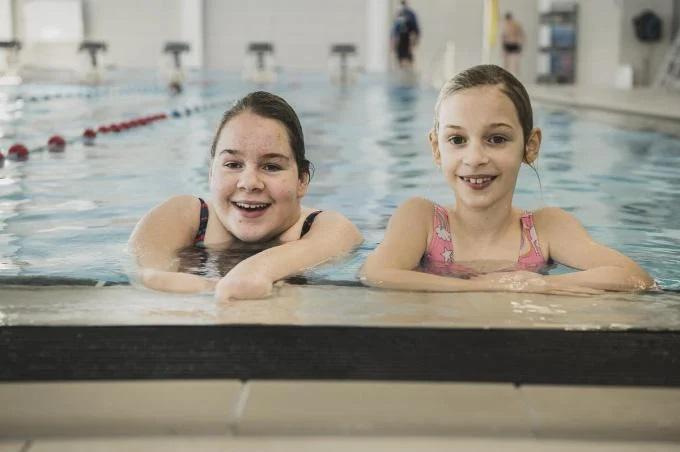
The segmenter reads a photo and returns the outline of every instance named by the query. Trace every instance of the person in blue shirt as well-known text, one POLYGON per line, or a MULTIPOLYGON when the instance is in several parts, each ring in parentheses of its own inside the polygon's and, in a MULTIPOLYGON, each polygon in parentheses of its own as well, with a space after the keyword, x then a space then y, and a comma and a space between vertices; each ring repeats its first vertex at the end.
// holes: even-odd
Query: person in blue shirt
POLYGON ((417 45, 420 35, 420 30, 415 12, 409 8, 406 1, 402 0, 400 8, 395 18, 391 36, 392 48, 396 55, 399 67, 403 69, 412 69, 414 60, 413 49, 417 45))

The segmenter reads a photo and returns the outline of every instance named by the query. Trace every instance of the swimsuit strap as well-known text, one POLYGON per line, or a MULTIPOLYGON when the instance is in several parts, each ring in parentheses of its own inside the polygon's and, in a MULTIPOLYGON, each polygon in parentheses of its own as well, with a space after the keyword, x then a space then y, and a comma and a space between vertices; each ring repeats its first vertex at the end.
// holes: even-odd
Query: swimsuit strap
POLYGON ((431 240, 426 251, 427 260, 448 263, 452 263, 454 259, 454 254, 452 238, 447 210, 438 204, 434 204, 433 228, 431 240))
POLYGON ((202 198, 198 198, 201 204, 200 217, 199 227, 193 242, 194 245, 202 245, 204 240, 208 222, 209 214, 209 210, 206 202, 202 198))
POLYGON ((539 261, 545 264, 546 261, 542 253, 534 222, 533 213, 529 212, 524 212, 520 219, 522 226, 520 249, 520 257, 518 261, 519 265, 528 264, 536 265, 539 261), (526 238, 529 240, 529 250, 522 254, 521 251, 524 247, 526 238))
POLYGON ((323 211, 319 210, 311 213, 307 216, 303 224, 300 237, 301 238, 308 233, 317 215, 323 211))

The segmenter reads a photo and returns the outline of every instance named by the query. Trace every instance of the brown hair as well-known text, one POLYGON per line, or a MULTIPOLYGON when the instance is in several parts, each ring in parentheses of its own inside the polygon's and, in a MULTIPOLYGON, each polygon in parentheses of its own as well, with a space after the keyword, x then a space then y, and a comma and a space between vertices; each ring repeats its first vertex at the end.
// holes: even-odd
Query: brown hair
POLYGON ((438 113, 443 100, 456 92, 466 89, 483 86, 499 86, 500 90, 510 99, 515 107, 523 133, 525 146, 533 128, 533 113, 528 93, 520 81, 509 72, 496 65, 477 65, 459 73, 445 83, 440 91, 435 107, 434 129, 436 134, 439 127, 438 113))
POLYGON ((291 106, 282 97, 263 91, 255 91, 236 101, 232 107, 225 112, 212 142, 210 156, 211 161, 215 156, 217 143, 221 132, 225 125, 232 119, 242 113, 249 111, 259 116, 279 121, 287 131, 290 146, 298 168, 299 178, 303 179, 305 175, 311 178, 311 162, 305 158, 305 149, 303 131, 297 115, 291 106))

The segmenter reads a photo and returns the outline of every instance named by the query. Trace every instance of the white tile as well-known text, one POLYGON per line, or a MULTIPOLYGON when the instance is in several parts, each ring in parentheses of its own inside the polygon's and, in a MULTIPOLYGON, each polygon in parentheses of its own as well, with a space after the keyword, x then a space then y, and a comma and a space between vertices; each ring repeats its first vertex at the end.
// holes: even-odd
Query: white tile
POLYGON ((237 434, 372 434, 404 434, 422 435, 433 434, 530 436, 529 422, 518 394, 512 385, 498 384, 426 383, 304 381, 290 382, 270 382, 257 381, 248 383, 249 394, 242 416, 238 422, 237 434))
POLYGON ((536 437, 594 438, 670 441, 680 441, 680 389, 625 387, 580 387, 527 385, 521 387, 520 391, 527 403, 532 421, 532 428, 536 437))
POLYGON ((380 452, 447 452, 456 451, 557 452, 677 452, 679 444, 647 442, 626 443, 553 440, 542 440, 507 438, 490 439, 486 438, 416 437, 268 437, 246 438, 194 437, 119 438, 42 440, 35 441, 29 452, 177 452, 181 451, 200 452, 307 452, 357 452, 361 451, 380 452))
POLYGON ((172 380, 167 381, 103 382, 33 383, 10 383, 0 384, 0 399, 3 407, 11 407, 0 411, 0 436, 14 437, 18 436, 77 435, 158 434, 187 433, 229 433, 233 423, 232 413, 242 385, 239 381, 223 380, 210 380, 184 381, 172 380))
POLYGON ((0 439, 0 452, 21 452, 25 445, 27 441, 11 440, 4 440, 0 439))

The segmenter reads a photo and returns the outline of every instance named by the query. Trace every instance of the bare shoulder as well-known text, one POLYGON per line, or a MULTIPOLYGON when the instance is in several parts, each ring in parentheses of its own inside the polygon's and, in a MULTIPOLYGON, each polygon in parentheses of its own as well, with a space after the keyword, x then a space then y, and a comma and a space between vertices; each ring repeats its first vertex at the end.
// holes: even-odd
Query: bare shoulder
POLYGON ((549 231, 557 229, 562 229, 570 227, 580 226, 580 222, 573 215, 558 207, 545 207, 534 211, 534 219, 538 229, 549 231))
POLYGON ((414 214, 423 214, 432 213, 434 209, 434 203, 430 200, 425 198, 419 197, 412 197, 407 200, 398 207, 397 212, 404 212, 414 214))
POLYGON ((570 243, 585 243, 591 241, 590 235, 577 218, 573 215, 560 208, 554 207, 545 207, 535 212, 534 217, 538 235, 541 240, 548 245, 549 250, 555 251, 555 247, 570 243))
POLYGON ((200 213, 201 204, 197 197, 189 195, 178 195, 170 198, 153 208, 151 212, 155 211, 162 214, 174 215, 179 217, 196 218, 200 213))
POLYGON ((432 201, 428 199, 420 197, 412 197, 407 200, 398 207, 393 216, 391 221, 405 222, 412 228, 417 225, 418 229, 428 231, 430 230, 433 222, 434 213, 436 204, 432 201))
POLYGON ((430 232, 432 228, 434 208, 435 204, 430 200, 420 197, 412 197, 400 205, 396 210, 390 219, 387 227, 386 236, 387 239, 392 238, 401 242, 407 239, 412 239, 416 242, 421 243, 426 245, 430 239, 430 232))
POLYGON ((178 240, 182 241, 186 241, 197 225, 200 214, 200 201, 195 197, 188 195, 179 195, 170 198, 155 206, 142 217, 133 232, 132 237, 145 237, 151 234, 156 237, 161 237, 167 239, 173 237, 177 237, 173 242, 178 240))
MULTIPOLYGON (((330 210, 321 210, 306 208, 303 209, 303 217, 306 218, 311 214, 315 212, 319 212, 315 218, 313 223, 310 229, 310 233, 334 231, 349 235, 356 242, 361 242, 364 238, 358 229, 346 216, 339 212, 330 210)), ((314 235, 310 234, 310 237, 313 237, 314 235)))

